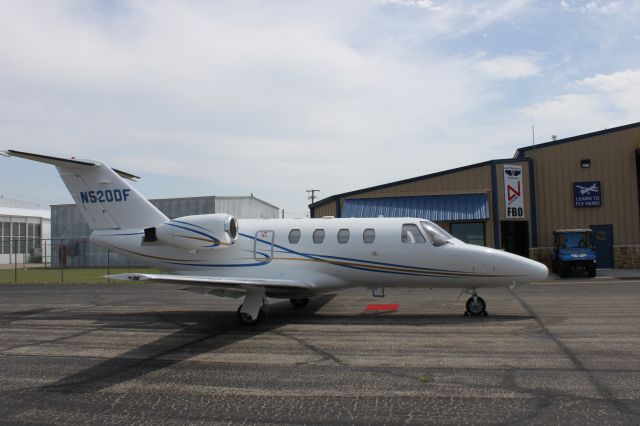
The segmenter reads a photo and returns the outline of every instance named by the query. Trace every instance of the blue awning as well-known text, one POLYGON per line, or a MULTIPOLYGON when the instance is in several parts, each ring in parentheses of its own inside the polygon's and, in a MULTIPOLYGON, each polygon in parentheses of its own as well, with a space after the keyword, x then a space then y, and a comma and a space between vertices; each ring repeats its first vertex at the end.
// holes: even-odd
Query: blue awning
POLYGON ((480 220, 489 219, 488 195, 484 194, 439 195, 375 198, 353 199, 345 199, 340 216, 344 218, 355 217, 414 217, 437 221, 480 220))

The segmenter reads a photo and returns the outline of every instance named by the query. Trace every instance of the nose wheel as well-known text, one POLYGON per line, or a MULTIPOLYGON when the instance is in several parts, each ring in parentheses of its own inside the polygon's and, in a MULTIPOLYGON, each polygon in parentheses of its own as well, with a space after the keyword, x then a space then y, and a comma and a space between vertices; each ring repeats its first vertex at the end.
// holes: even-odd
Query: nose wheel
POLYGON ((487 316, 488 314, 486 310, 486 304, 484 300, 480 297, 474 291, 473 295, 467 300, 466 305, 466 309, 465 316, 487 316))

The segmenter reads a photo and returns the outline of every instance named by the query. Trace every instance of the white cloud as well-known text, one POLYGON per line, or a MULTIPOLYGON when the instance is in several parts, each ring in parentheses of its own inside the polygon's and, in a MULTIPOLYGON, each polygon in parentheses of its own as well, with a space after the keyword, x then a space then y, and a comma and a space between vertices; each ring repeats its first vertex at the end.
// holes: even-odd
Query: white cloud
POLYGON ((596 14, 606 14, 606 15, 622 13, 627 9, 628 4, 624 1, 592 1, 585 3, 582 1, 576 2, 572 1, 562 0, 560 3, 563 9, 568 12, 574 12, 596 14))
POLYGON ((520 112, 522 116, 528 117, 536 123, 536 127, 545 129, 543 134, 560 134, 565 137, 581 132, 597 130, 638 121, 640 117, 640 70, 628 70, 607 74, 600 74, 577 81, 570 85, 573 93, 562 94, 547 100, 541 101, 524 108, 520 112))
POLYGON ((513 80, 535 76, 540 72, 540 68, 532 58, 524 56, 512 55, 507 56, 501 56, 489 59, 482 59, 477 61, 476 65, 479 70, 487 75, 491 78, 513 80))
POLYGON ((480 31, 500 21, 507 21, 519 15, 525 11, 526 7, 530 2, 530 0, 508 0, 497 2, 472 2, 473 6, 469 10, 469 14, 475 18, 473 22, 468 26, 467 31, 470 32, 480 31))
POLYGON ((101 158, 112 165, 148 177, 141 184, 153 197, 206 194, 245 194, 250 192, 289 210, 305 210, 307 189, 320 187, 323 196, 508 155, 529 140, 531 115, 536 117, 536 127, 546 121, 555 133, 564 113, 571 134, 585 130, 580 121, 611 126, 614 118, 629 119, 635 100, 624 96, 625 88, 608 90, 628 77, 597 76, 574 83, 568 93, 536 92, 540 102, 522 109, 512 106, 530 103, 521 82, 534 83, 547 80, 544 52, 513 48, 513 43, 494 50, 470 36, 475 44, 459 40, 482 29, 495 39, 493 28, 527 16, 532 6, 525 1, 381 2, 286 2, 268 3, 248 1, 186 2, 133 0, 125 2, 67 0, 0 2, 0 131, 9 147, 53 154, 101 158), (163 186, 153 186, 153 179, 161 181, 163 186))
POLYGON ((432 0, 383 0, 382 3, 397 4, 403 6, 413 6, 434 11, 443 10, 443 6, 436 6, 432 0))
MULTIPOLYGON (((436 2, 429 0, 383 0, 384 3, 406 8, 413 8, 411 21, 414 33, 418 34, 423 39, 428 39, 445 35, 449 37, 454 36, 461 36, 483 31, 487 28, 498 23, 507 22, 526 13, 532 0, 457 0, 442 2, 436 2)), ((406 25, 406 21, 399 24, 406 25)))
MULTIPOLYGON (((135 2, 96 21, 93 10, 86 11, 84 2, 39 3, 19 2, 4 5, 0 18, 0 130, 22 149, 58 154, 98 157, 138 174, 161 173, 203 179, 216 194, 254 192, 277 204, 290 205, 298 198, 303 206, 304 187, 322 185, 325 194, 444 168, 447 161, 456 166, 459 160, 455 154, 435 165, 420 158, 431 150, 425 142, 484 102, 489 95, 488 81, 480 83, 464 59, 424 53, 418 62, 399 58, 383 50, 355 49, 330 23, 299 21, 300 16, 284 17, 273 11, 267 20, 260 13, 235 10, 233 4, 220 7, 199 3, 135 2), (372 178, 372 168, 384 170, 372 178)), ((334 13, 348 14, 341 6, 334 13)))

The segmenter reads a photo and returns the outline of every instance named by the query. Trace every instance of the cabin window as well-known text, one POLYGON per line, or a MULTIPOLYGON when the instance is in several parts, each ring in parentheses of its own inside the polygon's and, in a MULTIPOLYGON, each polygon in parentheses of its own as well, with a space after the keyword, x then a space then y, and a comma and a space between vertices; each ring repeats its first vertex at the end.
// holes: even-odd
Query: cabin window
POLYGON ((301 236, 301 232, 300 229, 292 229, 289 234, 288 239, 290 244, 297 244, 300 240, 301 236))
POLYGON ((420 222, 428 237, 432 244, 437 247, 447 244, 453 237, 441 228, 434 223, 429 221, 422 221, 420 222))
POLYGON ((364 230, 363 235, 363 242, 366 244, 371 244, 374 242, 375 238, 375 230, 371 228, 368 228, 364 230))
POLYGON ((323 242, 325 237, 325 233, 324 229, 316 229, 313 233, 313 241, 315 244, 319 244, 323 242))
POLYGON ((417 225, 413 224, 402 224, 401 239, 402 243, 407 244, 421 244, 426 243, 426 239, 424 237, 421 233, 417 225))
POLYGON ((340 229, 338 232, 337 237, 338 243, 343 244, 344 244, 348 243, 350 236, 350 231, 347 229, 340 229))

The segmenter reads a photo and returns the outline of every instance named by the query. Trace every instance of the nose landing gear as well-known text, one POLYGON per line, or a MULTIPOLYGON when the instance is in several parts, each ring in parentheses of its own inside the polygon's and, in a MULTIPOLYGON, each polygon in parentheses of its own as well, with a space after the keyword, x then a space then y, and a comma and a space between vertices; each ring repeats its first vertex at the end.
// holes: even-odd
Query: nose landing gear
POLYGON ((466 310, 464 316, 487 316, 488 314, 486 310, 486 302, 482 298, 478 296, 476 290, 474 289, 471 297, 467 300, 466 305, 466 310))

